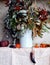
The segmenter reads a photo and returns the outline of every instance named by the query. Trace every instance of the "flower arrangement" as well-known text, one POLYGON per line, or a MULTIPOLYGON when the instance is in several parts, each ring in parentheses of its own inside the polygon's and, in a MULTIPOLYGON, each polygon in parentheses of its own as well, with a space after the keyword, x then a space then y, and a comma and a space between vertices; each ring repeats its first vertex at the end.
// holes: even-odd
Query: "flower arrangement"
POLYGON ((11 4, 10 2, 9 4, 8 17, 6 23, 6 27, 10 30, 11 30, 16 33, 15 35, 16 37, 20 37, 20 34, 24 34, 27 29, 33 30, 31 31, 34 33, 33 36, 35 33, 35 37, 37 35, 41 37, 42 37, 42 33, 40 32, 45 32, 48 30, 44 28, 47 27, 48 28, 46 25, 48 21, 47 22, 48 17, 48 13, 47 13, 46 9, 43 9, 39 7, 35 8, 37 7, 32 8, 34 7, 31 7, 33 1, 32 0, 30 1, 31 0, 26 1, 26 0, 25 1, 21 0, 22 1, 18 0, 14 0, 16 1, 12 0, 11 4))
POLYGON ((29 28, 29 29, 34 30, 32 29, 36 28, 36 31, 39 36, 40 34, 41 29, 42 31, 42 27, 45 23, 46 24, 47 17, 48 15, 46 10, 42 9, 42 10, 37 8, 37 10, 35 9, 34 8, 32 12, 31 8, 27 10, 24 9, 20 10, 19 9, 21 8, 17 7, 15 11, 13 13, 12 18, 10 18, 10 24, 9 24, 12 29, 16 29, 18 31, 23 31, 24 34, 25 30, 29 28), (20 11, 17 11, 18 10, 20 11))

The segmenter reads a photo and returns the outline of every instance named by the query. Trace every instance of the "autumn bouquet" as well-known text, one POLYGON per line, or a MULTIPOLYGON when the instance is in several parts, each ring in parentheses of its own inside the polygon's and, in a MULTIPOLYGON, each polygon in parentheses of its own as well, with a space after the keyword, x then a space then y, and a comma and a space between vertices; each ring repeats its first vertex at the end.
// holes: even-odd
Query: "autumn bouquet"
POLYGON ((45 27, 49 28, 46 26, 46 25, 48 21, 47 22, 48 17, 48 13, 47 13, 46 9, 43 9, 39 7, 35 8, 37 7, 31 7, 33 1, 32 0, 30 1, 31 0, 26 1, 26 0, 25 1, 21 0, 22 1, 18 0, 15 1, 11 0, 13 1, 9 4, 8 17, 6 23, 6 28, 10 30, 10 31, 14 33, 11 33, 12 36, 16 38, 16 37, 20 38, 22 34, 23 36, 24 32, 25 34, 27 29, 32 30, 32 34, 33 32, 32 37, 34 36, 38 36, 37 35, 41 37, 42 37, 42 32, 44 32, 48 31, 45 27))

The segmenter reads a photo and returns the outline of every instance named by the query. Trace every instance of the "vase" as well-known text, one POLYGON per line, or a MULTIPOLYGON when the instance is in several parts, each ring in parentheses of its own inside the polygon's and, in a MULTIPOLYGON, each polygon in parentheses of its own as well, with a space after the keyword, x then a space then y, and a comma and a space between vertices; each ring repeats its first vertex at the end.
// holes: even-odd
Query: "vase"
POLYGON ((32 37, 32 30, 28 29, 27 29, 23 35, 21 36, 20 40, 21 48, 25 48, 32 47, 33 44, 31 43, 33 42, 32 37))

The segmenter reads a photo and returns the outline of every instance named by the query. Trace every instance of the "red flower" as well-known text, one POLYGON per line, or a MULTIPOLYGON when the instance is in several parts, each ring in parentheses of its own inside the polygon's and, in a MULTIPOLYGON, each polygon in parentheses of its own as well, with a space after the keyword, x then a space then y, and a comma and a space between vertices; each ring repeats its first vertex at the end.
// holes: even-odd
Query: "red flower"
POLYGON ((15 8, 14 9, 19 11, 21 8, 20 6, 15 6, 15 8))
POLYGON ((39 18, 41 21, 45 21, 47 18, 48 14, 46 10, 42 9, 39 13, 40 14, 39 18))
POLYGON ((20 4, 20 0, 16 0, 18 4, 19 2, 20 4))

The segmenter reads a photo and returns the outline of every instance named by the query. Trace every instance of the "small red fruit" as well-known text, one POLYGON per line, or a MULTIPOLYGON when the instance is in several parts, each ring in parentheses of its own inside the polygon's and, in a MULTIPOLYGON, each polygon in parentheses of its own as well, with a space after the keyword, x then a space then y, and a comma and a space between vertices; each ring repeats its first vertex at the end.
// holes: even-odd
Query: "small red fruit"
POLYGON ((20 48, 21 47, 20 43, 17 43, 16 46, 16 48, 20 48))

